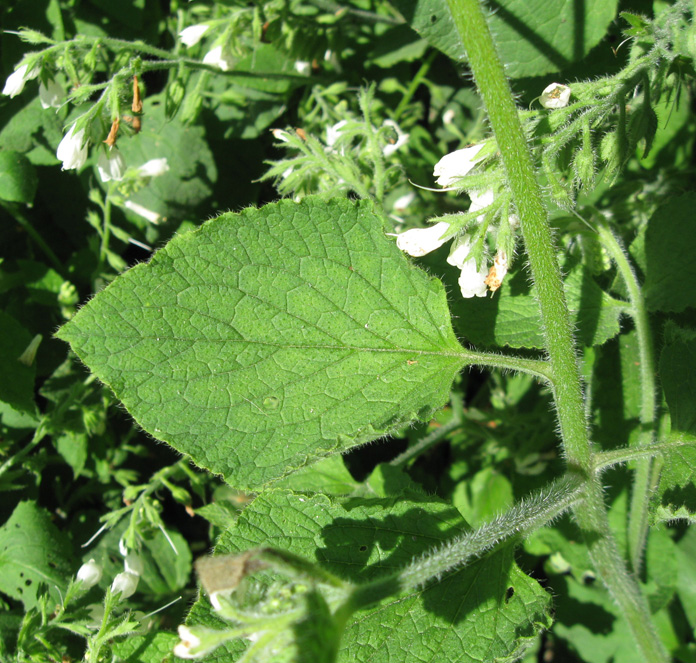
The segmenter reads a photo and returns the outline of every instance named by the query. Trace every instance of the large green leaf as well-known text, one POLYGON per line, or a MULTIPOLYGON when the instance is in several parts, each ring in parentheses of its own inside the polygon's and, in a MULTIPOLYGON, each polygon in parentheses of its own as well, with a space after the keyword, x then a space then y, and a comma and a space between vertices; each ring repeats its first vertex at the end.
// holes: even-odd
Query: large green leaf
MULTIPOLYGON (((475 662, 501 660, 514 660, 539 630, 549 626, 550 595, 514 564, 511 546, 420 589, 388 598, 372 608, 357 612, 348 624, 341 640, 338 663, 368 662, 373 663, 439 661, 475 662)), ((417 557, 460 532, 464 524, 456 509, 435 499, 424 497, 420 500, 401 498, 351 498, 335 499, 318 495, 309 497, 273 490, 256 499, 241 515, 236 526, 221 536, 216 553, 238 552, 261 544, 290 551, 320 564, 341 577, 356 582, 364 582, 398 570, 417 557)), ((209 659, 226 663, 239 660, 249 642, 235 641, 209 659)), ((206 597, 199 600, 191 620, 219 626, 207 609, 206 597)))
MULTIPOLYGON (((575 0, 558 0, 551 2, 544 0, 492 0, 486 3, 492 11, 489 16, 489 25, 508 76, 515 78, 537 76, 561 70, 573 62, 583 59, 604 36, 617 11, 618 0, 586 0, 580 4, 575 0)), ((416 32, 458 63, 466 58, 465 50, 453 22, 446 0, 397 0, 396 4, 416 32)))
POLYGON ((59 332, 91 370, 112 389, 143 428, 240 488, 255 489, 322 457, 338 453, 378 437, 415 418, 427 419, 446 399, 454 376, 464 363, 464 352, 453 334, 442 284, 410 264, 384 232, 369 204, 308 198, 300 203, 287 201, 213 219, 195 232, 176 237, 147 264, 138 265, 101 292, 59 332))

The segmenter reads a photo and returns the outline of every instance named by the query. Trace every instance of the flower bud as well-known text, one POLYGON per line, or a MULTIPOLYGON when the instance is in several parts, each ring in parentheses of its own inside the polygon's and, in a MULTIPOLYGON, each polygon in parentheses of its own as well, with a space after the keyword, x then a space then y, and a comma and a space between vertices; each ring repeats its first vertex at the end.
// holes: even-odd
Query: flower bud
POLYGON ((89 561, 81 566, 77 573, 77 580, 81 582, 81 589, 85 590, 89 589, 98 583, 102 576, 102 567, 96 563, 94 559, 90 559, 89 561))
POLYGON ((562 108, 568 105, 571 94, 571 88, 565 85, 557 83, 552 83, 544 89, 540 97, 540 102, 543 107, 549 109, 557 109, 562 108))
POLYGON ((23 64, 16 69, 13 73, 9 75, 3 89, 2 94, 12 97, 16 96, 22 92, 26 82, 36 77, 39 73, 39 69, 35 68, 29 71, 27 64, 23 64))
POLYGON ((63 87, 54 80, 50 78, 44 86, 42 81, 39 85, 39 95, 40 103, 43 109, 54 108, 59 108, 62 104, 63 99, 65 95, 63 87))

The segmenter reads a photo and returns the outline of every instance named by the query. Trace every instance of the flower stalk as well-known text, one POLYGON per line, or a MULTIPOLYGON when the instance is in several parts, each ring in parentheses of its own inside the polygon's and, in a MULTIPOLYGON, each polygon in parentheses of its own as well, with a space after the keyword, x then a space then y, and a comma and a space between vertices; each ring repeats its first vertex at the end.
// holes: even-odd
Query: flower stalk
POLYGON ((570 469, 578 471, 585 478, 585 500, 574 508, 575 518, 583 534, 596 570, 625 615, 639 650, 646 661, 668 661, 668 656, 655 630, 647 603, 635 580, 628 572, 611 533, 601 486, 593 471, 593 456, 589 439, 579 368, 561 274, 556 258, 555 249, 534 166, 503 66, 498 56, 479 0, 447 0, 457 30, 466 49, 470 66, 482 96, 496 140, 520 221, 522 234, 533 279, 536 285, 547 351, 552 368, 554 381, 553 389, 565 457, 570 469))

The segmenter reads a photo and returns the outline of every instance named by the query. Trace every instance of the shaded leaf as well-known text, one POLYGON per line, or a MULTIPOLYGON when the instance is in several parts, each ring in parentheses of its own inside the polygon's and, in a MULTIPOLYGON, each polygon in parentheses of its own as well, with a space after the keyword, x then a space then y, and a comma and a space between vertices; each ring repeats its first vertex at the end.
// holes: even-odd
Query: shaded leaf
POLYGON ((0 199, 5 201, 29 204, 33 202, 38 182, 36 170, 30 161, 22 154, 18 152, 0 149, 0 199))
MULTIPOLYGON (((506 74, 513 78, 539 76, 563 69, 571 63, 582 59, 600 42, 616 15, 618 1, 588 0, 579 5, 575 0, 561 0, 551 3, 540 0, 499 0, 486 3, 490 10, 489 25, 501 59, 506 63, 506 74)), ((465 49, 454 26, 446 0, 397 0, 396 5, 416 32, 455 61, 460 62, 465 59, 465 49)))
POLYGON ((46 583, 57 600, 59 596, 55 589, 64 590, 71 572, 71 549, 67 540, 52 523, 47 511, 37 506, 35 502, 28 501, 19 503, 8 520, 0 529, 0 591, 15 599, 22 601, 27 610, 36 604, 38 583, 46 583))
MULTIPOLYGON (((348 663, 357 661, 415 663, 425 660, 462 661, 514 660, 514 655, 522 652, 539 629, 549 625, 548 609, 550 597, 537 583, 523 574, 513 562, 511 546, 419 590, 386 599, 373 608, 362 610, 351 618, 341 641, 338 661, 348 663)), ((238 552, 261 544, 290 551, 320 564, 339 576, 355 582, 366 581, 397 570, 433 547, 461 531, 463 521, 454 508, 425 496, 420 502, 402 498, 380 499, 347 498, 340 500, 320 496, 306 497, 274 491, 261 496, 241 514, 238 523, 221 537, 215 552, 238 552)), ((224 652, 220 651, 209 660, 237 661, 248 644, 235 640, 224 652)), ((205 596, 194 608, 195 618, 216 625, 207 611, 205 596)))
POLYGON ((657 209, 649 220, 645 238, 645 298, 649 309, 672 312, 680 312, 689 307, 696 307, 696 289, 690 286, 696 279, 696 262, 692 259, 696 252, 696 218, 693 213, 696 203, 696 194, 688 193, 671 200, 657 209))
POLYGON ((3 342, 3 350, 0 354, 0 375, 7 377, 12 375, 12 379, 0 379, 0 400, 6 403, 19 412, 33 414, 36 410, 34 399, 35 362, 28 366, 18 360, 32 339, 30 334, 12 317, 0 310, 0 336, 3 342))

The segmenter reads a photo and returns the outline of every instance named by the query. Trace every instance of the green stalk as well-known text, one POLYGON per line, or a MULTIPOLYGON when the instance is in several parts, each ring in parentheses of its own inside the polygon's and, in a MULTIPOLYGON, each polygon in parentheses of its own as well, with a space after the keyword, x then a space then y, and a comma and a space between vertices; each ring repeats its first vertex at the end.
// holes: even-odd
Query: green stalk
POLYGON ((569 473, 544 489, 521 501, 503 514, 484 524, 476 530, 470 531, 447 542, 422 558, 416 559, 400 571, 354 588, 344 609, 351 613, 402 592, 415 590, 460 569, 468 563, 480 558, 502 545, 509 545, 512 538, 521 539, 559 516, 584 498, 584 481, 582 477, 569 473))
POLYGON ((477 0, 447 0, 457 30, 466 48, 470 66, 483 98, 506 172, 509 186, 520 218, 523 238, 538 296, 547 352, 553 369, 555 401, 564 451, 568 465, 577 469, 586 481, 585 500, 574 508, 575 518, 582 532, 596 570, 627 619, 639 650, 646 662, 668 661, 667 654, 656 633, 647 603, 636 581, 628 572, 610 530, 601 485, 593 472, 593 459, 584 407, 580 376, 561 274, 555 255, 555 249, 533 163, 503 66, 497 54, 482 8, 477 0))
MULTIPOLYGON (((634 321, 638 340, 641 382, 641 396, 640 419, 642 430, 635 445, 642 446, 648 445, 654 442, 656 397, 655 374, 652 339, 646 306, 638 280, 623 246, 613 232, 601 222, 597 227, 600 241, 615 263, 628 291, 631 307, 630 314, 634 321)), ((634 474, 628 520, 628 540, 629 556, 634 574, 639 575, 648 532, 648 518, 649 496, 655 487, 655 483, 659 476, 651 457, 637 460, 634 474)))
POLYGON ((411 81, 407 89, 393 114, 393 119, 398 122, 402 114, 408 107, 412 100, 414 94, 427 75, 437 52, 433 50, 423 63, 416 74, 411 81))

